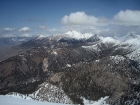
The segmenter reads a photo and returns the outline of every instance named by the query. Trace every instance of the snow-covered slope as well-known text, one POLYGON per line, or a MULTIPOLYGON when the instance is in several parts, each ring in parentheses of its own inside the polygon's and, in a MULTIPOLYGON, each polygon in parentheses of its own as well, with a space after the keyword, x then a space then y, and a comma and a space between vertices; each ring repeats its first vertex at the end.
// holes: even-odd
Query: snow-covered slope
POLYGON ((125 41, 127 43, 140 46, 140 37, 138 38, 136 38, 125 41))
POLYGON ((136 35, 132 33, 128 34, 122 37, 116 37, 117 40, 127 43, 140 45, 140 35, 136 35))
POLYGON ((127 41, 133 39, 140 38, 140 36, 138 35, 133 34, 135 33, 130 33, 122 37, 116 37, 117 39, 123 41, 127 41))
POLYGON ((96 51, 100 51, 101 50, 99 46, 101 46, 101 44, 104 44, 104 47, 108 47, 109 44, 113 44, 113 46, 114 46, 120 43, 120 41, 115 39, 111 37, 100 37, 100 41, 97 42, 93 45, 87 46, 83 46, 81 47, 85 48, 89 50, 96 51))
MULTIPOLYGON (((56 105, 54 104, 59 105, 60 105, 62 104, 56 104, 56 102, 59 103, 63 103, 62 105, 67 104, 66 105, 72 104, 72 102, 69 98, 64 92, 63 90, 55 86, 48 83, 44 83, 39 86, 41 86, 38 90, 31 94, 26 95, 14 92, 12 92, 4 96, 0 96, 0 97, 4 98, 8 98, 10 97, 12 100, 12 96, 14 100, 17 100, 16 102, 18 102, 18 98, 20 102, 20 100, 23 101, 31 103, 30 102, 32 103, 29 105, 33 105, 31 104, 35 102, 39 103, 34 105, 45 105, 43 104, 56 105), (27 100, 33 100, 31 101, 26 101, 27 100), (27 99, 25 100, 21 100, 22 99, 27 99), (37 100, 39 101, 34 101, 37 100), (44 102, 39 102, 42 101, 44 102), (17 99, 15 99, 16 97, 17 99), (55 103, 52 103, 53 102, 55 103)), ((100 98, 98 101, 95 101, 87 100, 83 97, 80 98, 83 99, 83 103, 86 105, 109 105, 107 104, 106 104, 105 100, 109 97, 107 96, 105 97, 100 98)), ((7 105, 6 102, 7 102, 6 99, 4 99, 3 102, 4 103, 6 104, 1 104, 0 102, 0 105, 7 105)), ((15 105, 17 103, 14 103, 14 104, 15 105)), ((18 105, 20 105, 19 103, 18 105)), ((22 105, 24 105, 23 103, 22 105)))
POLYGON ((14 92, 12 92, 6 95, 7 96, 13 97, 26 99, 31 100, 37 100, 41 101, 54 102, 66 104, 70 104, 72 103, 70 99, 64 92, 61 88, 56 87, 56 86, 49 83, 43 82, 45 83, 43 83, 39 86, 40 88, 31 94, 29 94, 27 95, 14 92))
POLYGON ((50 35, 46 36, 42 35, 39 35, 37 39, 49 38, 51 40, 60 40, 60 39, 65 37, 70 38, 79 39, 88 38, 92 36, 93 35, 89 33, 83 34, 79 32, 72 30, 71 30, 67 32, 62 34, 50 35))
POLYGON ((133 52, 127 55, 128 58, 132 60, 134 60, 138 62, 140 62, 140 35, 135 35, 134 33, 130 33, 122 37, 116 37, 116 39, 123 43, 129 44, 131 47, 129 48, 133 50, 133 52))
MULTIPOLYGON (((0 105, 72 105, 70 104, 65 104, 57 103, 45 102, 30 100, 22 99, 11 97, 0 95, 0 105)), ((85 100, 84 98, 84 104, 87 105, 108 105, 110 104, 106 104, 105 100, 109 97, 105 97, 103 98, 99 99, 101 100, 91 102, 90 104, 89 101, 90 100, 85 100)))
MULTIPOLYGON (((12 97, 4 96, 0 95, 0 105, 63 105, 65 104, 56 103, 44 102, 31 100, 21 99, 12 97)), ((67 103, 67 105, 68 105, 68 104, 67 103)))

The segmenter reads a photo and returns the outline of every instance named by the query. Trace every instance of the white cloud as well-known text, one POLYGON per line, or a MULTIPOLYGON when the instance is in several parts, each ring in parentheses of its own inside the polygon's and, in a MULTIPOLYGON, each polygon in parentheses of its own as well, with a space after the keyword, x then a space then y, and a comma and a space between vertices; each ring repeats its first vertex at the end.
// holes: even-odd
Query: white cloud
POLYGON ((18 30, 19 32, 23 32, 30 31, 30 28, 28 27, 24 27, 18 30))
POLYGON ((109 19, 103 18, 99 18, 92 15, 88 15, 84 12, 80 12, 70 13, 69 15, 65 15, 61 20, 61 23, 65 25, 61 28, 48 28, 46 25, 42 24, 38 25, 31 29, 35 31, 29 31, 32 30, 28 27, 24 27, 20 29, 10 28, 1 28, 0 31, 0 36, 11 34, 15 36, 21 35, 24 36, 36 35, 41 34, 46 35, 44 34, 49 34, 49 35, 66 33, 68 31, 72 29, 73 30, 79 31, 82 33, 89 33, 98 34, 104 36, 120 36, 125 35, 129 32, 135 32, 136 34, 140 34, 140 11, 128 10, 122 10, 119 12, 115 14, 117 15, 111 16, 113 17, 109 19), (22 33, 19 33, 20 32, 22 33))
POLYGON ((70 25, 88 25, 101 26, 106 25, 107 21, 105 18, 96 18, 96 17, 85 14, 85 12, 75 12, 77 13, 72 13, 68 16, 66 15, 61 19, 61 23, 63 24, 70 25))
POLYGON ((65 26, 58 30, 60 31, 61 29, 61 33, 65 33, 69 31, 69 30, 73 30, 78 31, 82 33, 89 33, 98 34, 102 36, 113 36, 115 32, 113 29, 105 28, 101 28, 97 27, 99 28, 92 26, 87 26, 75 25, 71 25, 69 26, 65 26))
POLYGON ((3 31, 7 31, 5 32, 9 31, 13 31, 15 29, 13 28, 4 28, 3 31))
POLYGON ((136 25, 140 25, 140 11, 127 10, 123 11, 124 10, 121 11, 114 16, 113 20, 113 24, 126 25, 127 26, 136 25))
POLYGON ((45 25, 41 25, 40 24, 39 29, 45 29, 47 27, 45 25))
POLYGON ((112 17, 112 19, 100 18, 96 17, 92 15, 88 15, 84 12, 79 12, 71 13, 68 15, 66 15, 61 19, 61 23, 65 26, 60 29, 58 29, 62 32, 66 32, 70 30, 71 29, 82 32, 82 33, 87 32, 93 33, 94 34, 98 34, 104 36, 121 36, 125 35, 129 32, 133 31, 137 33, 138 34, 140 34, 140 11, 136 10, 121 10, 112 17))
POLYGON ((28 34, 23 34, 20 36, 25 37, 32 37, 32 35, 28 34))
POLYGON ((53 28, 48 31, 52 32, 55 32, 56 30, 57 29, 53 28))
POLYGON ((133 10, 126 10, 124 11, 122 10, 115 15, 114 16, 112 19, 108 20, 105 18, 96 18, 98 17, 88 15, 84 12, 80 12, 70 13, 70 15, 69 16, 65 15, 61 20, 61 23, 67 25, 80 25, 95 26, 103 26, 111 24, 114 25, 118 25, 131 26, 138 25, 139 27, 140 23, 140 11, 136 10, 135 11, 133 10))

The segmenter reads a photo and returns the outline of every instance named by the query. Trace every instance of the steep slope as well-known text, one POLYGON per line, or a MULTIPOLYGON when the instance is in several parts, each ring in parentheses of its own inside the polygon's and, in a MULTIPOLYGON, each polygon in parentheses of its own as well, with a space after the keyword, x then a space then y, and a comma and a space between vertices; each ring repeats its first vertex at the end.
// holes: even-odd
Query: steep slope
POLYGON ((140 38, 140 36, 138 35, 133 34, 135 33, 130 33, 122 37, 115 37, 119 40, 125 42, 129 40, 131 40, 135 39, 140 38))
POLYGON ((118 37, 117 39, 124 42, 125 43, 130 44, 128 45, 132 45, 132 47, 130 47, 134 50, 133 51, 132 53, 127 55, 128 58, 136 61, 140 63, 140 35, 136 35, 132 33, 129 34, 123 37, 118 37))
POLYGON ((140 40, 139 42, 140 38, 140 35, 136 35, 132 33, 128 34, 122 37, 117 37, 115 38, 123 42, 131 44, 140 46, 140 40))

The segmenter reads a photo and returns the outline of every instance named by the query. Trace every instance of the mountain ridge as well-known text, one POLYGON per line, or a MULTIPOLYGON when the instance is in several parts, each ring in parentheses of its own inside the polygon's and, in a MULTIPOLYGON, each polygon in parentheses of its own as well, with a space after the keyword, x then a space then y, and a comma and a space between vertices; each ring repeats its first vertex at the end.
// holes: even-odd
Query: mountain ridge
MULTIPOLYGON (((47 96, 41 91, 46 91, 43 84, 46 83, 56 86, 64 91, 64 93, 50 93, 56 96, 52 102, 56 102, 55 100, 59 97, 63 97, 65 93, 70 99, 72 103, 80 104, 83 105, 83 99, 92 100, 97 100, 105 96, 110 96, 106 101, 108 103, 114 105, 115 103, 124 105, 130 99, 126 97, 133 93, 140 92, 138 89, 132 92, 131 90, 135 87, 139 88, 140 78, 140 64, 139 60, 133 59, 129 56, 134 54, 133 53, 137 54, 133 48, 134 45, 128 43, 122 42, 110 37, 102 37, 96 34, 86 39, 80 39, 68 38, 64 39, 67 35, 49 36, 41 39, 36 38, 22 44, 17 47, 22 48, 28 48, 28 50, 22 53, 12 57, 0 62, 0 94, 13 94, 10 92, 16 92, 21 93, 27 95, 32 93, 39 89, 40 90, 35 98, 44 100, 47 96), (42 95, 44 97, 39 97, 42 95)), ((60 98, 59 102, 62 102, 63 98, 60 98)), ((133 97, 130 102, 134 102, 133 97)), ((49 101, 48 99, 43 101, 49 101)))

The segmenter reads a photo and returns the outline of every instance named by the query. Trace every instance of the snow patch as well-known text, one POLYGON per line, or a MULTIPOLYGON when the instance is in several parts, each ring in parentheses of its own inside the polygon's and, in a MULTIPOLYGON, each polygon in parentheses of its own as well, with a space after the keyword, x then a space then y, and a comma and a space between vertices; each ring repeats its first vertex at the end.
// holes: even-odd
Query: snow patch
POLYGON ((66 67, 71 67, 71 65, 69 64, 67 64, 66 67))
POLYGON ((55 51, 53 51, 52 54, 57 55, 59 54, 55 51))
POLYGON ((83 97, 84 105, 110 105, 108 104, 107 104, 105 100, 109 97, 108 96, 100 98, 98 101, 93 101, 87 100, 84 98, 83 97))
POLYGON ((92 51, 100 51, 100 50, 97 45, 96 43, 95 45, 87 46, 83 46, 81 47, 92 51))
POLYGON ((139 45, 140 47, 140 38, 135 39, 128 40, 125 42, 131 44, 135 45, 139 45))
POLYGON ((125 59, 124 57, 120 55, 115 55, 117 56, 110 56, 110 59, 114 61, 115 61, 116 65, 117 64, 125 59))
POLYGON ((100 60, 95 60, 95 62, 100 62, 100 60))

